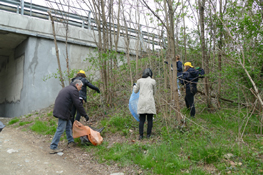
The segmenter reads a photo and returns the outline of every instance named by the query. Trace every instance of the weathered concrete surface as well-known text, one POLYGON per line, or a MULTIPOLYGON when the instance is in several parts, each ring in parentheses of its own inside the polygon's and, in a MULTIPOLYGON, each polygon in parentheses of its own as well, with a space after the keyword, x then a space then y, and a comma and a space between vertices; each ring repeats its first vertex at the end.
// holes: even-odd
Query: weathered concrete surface
MULTIPOLYGON (((51 78, 46 81, 43 81, 44 76, 57 72, 58 66, 53 41, 39 38, 30 37, 15 49, 14 53, 9 56, 4 62, 3 66, 0 70, 0 77, 2 82, 6 82, 0 88, 0 116, 13 117, 23 115, 32 111, 44 108, 54 103, 54 101, 61 87, 58 79, 51 78)), ((62 71, 66 71, 65 50, 65 43, 57 43, 60 51, 60 58, 62 71)), ((78 55, 74 58, 74 54, 70 54, 72 61, 78 57, 85 57, 90 49, 83 47, 77 49, 78 55)), ((73 68, 77 69, 79 65, 88 66, 88 61, 85 65, 83 62, 73 64, 73 68)), ((74 53, 77 47, 72 45, 73 49, 68 49, 74 53)), ((68 48, 72 48, 70 44, 68 48)))
MULTIPOLYGON (((9 57, 6 56, 0 69, 0 74, 1 82, 6 82, 0 86, 0 116, 7 117, 15 117, 27 114, 33 111, 48 107, 53 104, 58 93, 61 89, 59 79, 51 78, 43 82, 43 78, 47 75, 50 75, 57 72, 58 68, 57 60, 53 41, 45 39, 33 37, 29 37, 28 39, 19 45, 9 57)), ((88 68, 87 75, 92 74, 99 79, 99 73, 95 71, 89 61, 84 61, 85 58, 96 56, 97 54, 96 50, 93 48, 70 44, 68 46, 70 62, 70 69, 82 69, 87 70, 88 68)), ((66 71, 66 52, 65 43, 58 42, 59 53, 62 71, 66 71)), ((68 81, 65 81, 67 86, 68 81)), ((123 64, 121 61, 119 64, 123 64)))
POLYGON ((23 41, 27 39, 27 37, 28 36, 14 33, 11 33, 7 31, 2 31, 0 30, 0 62, 0 66, 1 64, 1 60, 2 60, 1 56, 7 56, 11 55, 11 54, 17 46, 23 42, 23 41))
MULTIPOLYGON (((7 117, 17 117, 49 106, 53 104, 58 93, 61 89, 59 79, 51 78, 43 81, 44 77, 53 73, 57 73, 58 67, 53 38, 52 27, 50 21, 32 18, 8 12, 0 11, 0 76, 1 80, 0 93, 0 116, 7 117)), ((96 49, 96 43, 98 40, 98 32, 71 26, 69 26, 68 52, 70 63, 70 69, 80 69, 89 70, 85 73, 95 75, 94 78, 99 78, 99 72, 94 70, 96 68, 87 61, 83 61, 87 58, 98 56, 96 49)), ((64 41, 65 35, 65 29, 62 24, 56 23, 56 33, 58 37, 58 46, 62 71, 66 71, 66 50, 64 41)), ((118 45, 121 51, 125 51, 126 43, 123 37, 120 37, 118 45)), ((134 51, 136 40, 130 39, 130 53, 136 53, 134 51)), ((120 60, 119 65, 124 64, 120 60)), ((131 55, 131 60, 135 57, 131 55)), ((67 86, 68 81, 65 81, 67 86)))
MULTIPOLYGON (((0 115, 6 117, 13 117, 23 115, 32 111, 33 110, 44 108, 54 103, 54 99, 61 88, 57 79, 50 79, 45 82, 42 80, 45 75, 55 72, 58 68, 55 55, 52 52, 52 46, 54 45, 52 41, 37 38, 29 37, 30 38, 18 46, 12 54, 7 58, 11 61, 5 61, 5 65, 0 69, 0 74, 2 82, 8 82, 10 85, 3 84, 0 95, 1 102, 0 103, 0 115)), ((65 60, 62 56, 61 63, 62 67, 65 67, 65 60)), ((59 43, 59 45, 62 49, 63 44, 59 43)))
POLYGON ((23 77, 24 71, 23 73, 24 67, 24 55, 19 56, 21 57, 14 58, 14 56, 13 55, 8 58, 5 61, 2 65, 5 65, 5 68, 1 68, 0 71, 0 80, 1 78, 3 84, 0 87, 0 104, 6 101, 7 102, 15 102, 20 100, 21 92, 23 85, 23 77))
MULTIPOLYGON (((12 13, 10 12, 0 11, 0 30, 6 31, 10 31, 16 33, 45 38, 53 39, 53 35, 51 21, 39 19, 12 13)), ((68 40, 69 43, 73 43, 91 47, 96 47, 96 43, 99 39, 97 31, 89 30, 69 25, 68 40)), ((60 23, 55 23, 56 33, 58 40, 65 40, 65 27, 60 23)), ((118 51, 126 52, 126 43, 124 37, 120 37, 118 44, 118 51)), ((131 54, 136 54, 136 48, 137 40, 133 39, 130 39, 129 49, 131 54)), ((114 37, 112 37, 112 41, 114 41, 114 37)))

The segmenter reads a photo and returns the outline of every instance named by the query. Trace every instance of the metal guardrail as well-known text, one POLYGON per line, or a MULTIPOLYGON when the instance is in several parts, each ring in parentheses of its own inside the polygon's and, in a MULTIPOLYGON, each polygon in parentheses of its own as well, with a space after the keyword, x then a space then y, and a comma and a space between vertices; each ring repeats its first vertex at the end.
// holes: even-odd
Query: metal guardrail
MULTIPOLYGON (((31 3, 26 2, 23 0, 0 0, 0 10, 2 10, 19 14, 27 16, 29 16, 46 20, 49 20, 49 17, 47 11, 51 11, 51 12, 54 16, 54 20, 57 22, 62 23, 65 21, 65 17, 67 17, 67 20, 68 24, 74 26, 92 30, 98 31, 98 27, 96 22, 95 19, 91 18, 91 11, 87 11, 88 16, 84 16, 76 14, 66 12, 54 9, 39 5, 31 3)), ((128 27, 128 33, 129 31, 128 37, 131 38, 137 39, 139 34, 139 38, 142 43, 145 42, 152 45, 154 49, 154 45, 164 47, 166 46, 166 41, 167 41, 166 37, 162 36, 162 37, 158 35, 153 33, 149 33, 141 30, 141 24, 140 27, 140 32, 136 29, 128 27)), ((112 32, 117 31, 117 26, 118 25, 114 24, 107 23, 107 26, 112 29, 111 30, 112 32)), ((121 29, 120 34, 122 36, 126 36, 126 32, 125 31, 126 29, 123 25, 119 28, 121 29)))

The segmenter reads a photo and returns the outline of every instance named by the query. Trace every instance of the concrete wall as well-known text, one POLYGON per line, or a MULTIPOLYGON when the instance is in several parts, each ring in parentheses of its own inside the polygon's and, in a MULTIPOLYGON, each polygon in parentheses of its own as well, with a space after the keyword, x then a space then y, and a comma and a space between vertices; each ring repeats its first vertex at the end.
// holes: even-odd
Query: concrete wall
MULTIPOLYGON (((4 96, 4 103, 2 98, 1 98, 0 111, 0 116, 7 117, 14 117, 26 114, 34 110, 46 107, 53 103, 55 98, 60 88, 58 79, 51 79, 46 82, 42 81, 43 75, 53 72, 57 69, 57 64, 55 64, 56 58, 52 52, 52 41, 37 38, 29 37, 26 41, 19 45, 14 51, 14 53, 10 57, 10 61, 13 58, 19 58, 12 61, 7 62, 6 66, 3 73, 1 74, 7 82, 11 81, 10 87, 4 85, 5 92, 1 92, 1 97, 4 96), (19 72, 15 71, 16 68, 19 72), (16 73, 14 76, 13 72, 16 73)), ((62 61, 62 66, 66 63, 62 61)))
POLYGON ((19 100, 20 100, 21 91, 23 86, 23 79, 24 59, 24 55, 22 55, 15 57, 14 54, 13 54, 8 57, 4 59, 1 65, 2 65, 0 69, 0 77, 2 84, 0 87, 0 103, 7 102, 15 102, 19 100))
MULTIPOLYGON (((0 116, 7 117, 13 117, 23 115, 36 110, 44 108, 54 103, 54 101, 61 87, 58 79, 52 78, 48 79, 47 81, 43 81, 43 76, 57 72, 58 66, 53 41, 39 38, 29 37, 26 41, 21 44, 15 49, 13 54, 7 59, 10 60, 6 62, 4 68, 1 68, 0 76, 3 84, 1 85, 0 96, 0 116)), ((61 64, 62 70, 66 70, 65 53, 65 43, 58 43, 59 48, 60 52, 61 64)))
MULTIPOLYGON (((36 18, 32 18, 28 16, 25 16, 9 12, 0 11, 0 30, 13 32, 15 33, 22 34, 30 36, 34 36, 49 39, 53 39, 53 32, 52 28, 51 21, 36 18)), ((92 47, 96 47, 96 43, 98 42, 98 32, 96 31, 86 29, 69 25, 68 36, 68 42, 74 44, 92 47)), ((57 39, 61 41, 65 41, 65 27, 60 23, 55 23, 57 39)), ((125 38, 120 35, 118 45, 118 51, 122 52, 126 52, 126 45, 125 38)), ((130 39, 129 50, 130 54, 136 55, 136 45, 138 44, 136 39, 130 39)), ((147 45, 146 43, 142 43, 142 47, 146 49, 147 45)), ((112 35, 112 41, 114 41, 114 37, 112 35)))
MULTIPOLYGON (((58 66, 53 39, 51 21, 38 19, 7 12, 0 11, 0 31, 6 31, 9 33, 17 34, 26 37, 21 39, 21 41, 28 37, 25 41, 20 44, 14 49, 10 49, 11 53, 4 57, 0 57, 0 76, 1 80, 0 91, 0 117, 15 117, 27 114, 33 111, 48 107, 53 104, 56 97, 61 88, 60 83, 58 78, 51 78, 43 81, 44 76, 49 75, 53 73, 57 73, 58 66)), ((88 70, 86 74, 91 74, 95 75, 95 78, 99 78, 99 72, 91 69, 92 67, 88 61, 82 61, 89 57, 96 56, 96 43, 98 40, 98 32, 77 27, 69 26, 68 41, 68 47, 71 69, 81 69, 88 70)), ((66 63, 65 59, 66 55, 66 50, 64 42, 65 38, 65 29, 63 25, 59 23, 55 23, 62 71, 66 71, 66 63)), ((118 51, 122 52, 126 52, 126 45, 124 37, 119 37, 118 51)), ((136 52, 135 49, 138 40, 130 39, 130 54, 135 56, 136 52)), ((124 62, 118 62, 119 66, 124 62)))
MULTIPOLYGON (((48 107, 53 104, 58 93, 61 89, 59 79, 53 77, 43 81, 44 76, 57 72, 58 68, 57 59, 55 53, 54 42, 51 40, 33 37, 29 37, 27 40, 20 44, 2 65, 0 72, 1 83, 0 90, 0 117, 15 117, 27 114, 33 111, 48 107)), ((88 61, 83 60, 87 58, 96 55, 97 51, 93 48, 69 44, 68 49, 69 47, 70 67, 72 69, 85 69, 93 67, 88 61)), ((58 42, 62 71, 66 71, 66 52, 65 44, 58 42)), ((99 72, 91 69, 86 73, 96 75, 95 77, 99 78, 99 72)), ((121 61, 119 65, 123 64, 121 61)), ((135 57, 131 57, 132 60, 135 57)))

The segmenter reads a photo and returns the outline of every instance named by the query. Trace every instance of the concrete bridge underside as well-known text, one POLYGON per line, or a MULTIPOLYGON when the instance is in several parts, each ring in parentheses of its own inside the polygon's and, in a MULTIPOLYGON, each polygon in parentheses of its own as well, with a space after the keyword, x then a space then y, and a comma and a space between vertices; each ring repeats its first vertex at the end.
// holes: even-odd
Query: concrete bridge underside
MULTIPOLYGON (((51 21, 36 19, 12 13, 0 11, 0 77, 1 81, 0 92, 0 117, 17 117, 49 106, 54 103, 56 97, 61 88, 60 84, 58 79, 51 78, 46 81, 43 81, 43 76, 57 72, 58 67, 52 33, 51 21)), ((68 49, 71 69, 86 69, 91 65, 86 61, 84 59, 96 53, 95 44, 98 34, 92 31, 72 26, 70 26, 69 29, 68 49)), ((58 44, 62 70, 66 71, 66 50, 64 41, 65 31, 62 24, 56 24, 58 39, 59 40, 58 44)), ((119 51, 125 51, 125 42, 123 38, 120 38, 119 45, 119 51)), ((131 54, 135 53, 136 40, 130 40, 130 46, 131 54)))

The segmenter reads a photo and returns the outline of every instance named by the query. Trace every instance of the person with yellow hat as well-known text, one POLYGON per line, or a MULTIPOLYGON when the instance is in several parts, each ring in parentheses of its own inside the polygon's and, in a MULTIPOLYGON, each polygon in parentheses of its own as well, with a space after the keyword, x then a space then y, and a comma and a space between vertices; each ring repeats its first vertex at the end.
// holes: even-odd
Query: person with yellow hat
POLYGON ((197 85, 199 74, 199 72, 192 66, 191 62, 186 62, 184 65, 185 69, 180 80, 181 84, 184 85, 185 85, 186 93, 185 100, 186 106, 189 110, 190 108, 190 115, 191 117, 195 117, 195 113, 194 98, 195 93, 196 95, 197 89, 197 85))
MULTIPOLYGON (((98 92, 96 93, 100 93, 100 92, 99 88, 93 85, 86 79, 86 75, 84 70, 79 70, 77 73, 76 77, 72 79, 72 82, 77 79, 82 81, 83 85, 80 91, 79 92, 79 98, 83 106, 83 101, 87 102, 87 88, 86 88, 87 86, 92 89, 96 91, 98 92)), ((71 119, 72 124, 73 124, 75 120, 76 108, 73 104, 73 107, 71 111, 72 118, 71 119)), ((76 120, 80 121, 80 116, 81 116, 79 112, 77 110, 76 120)), ((90 120, 89 119, 88 115, 87 117, 86 115, 86 121, 90 120)))

